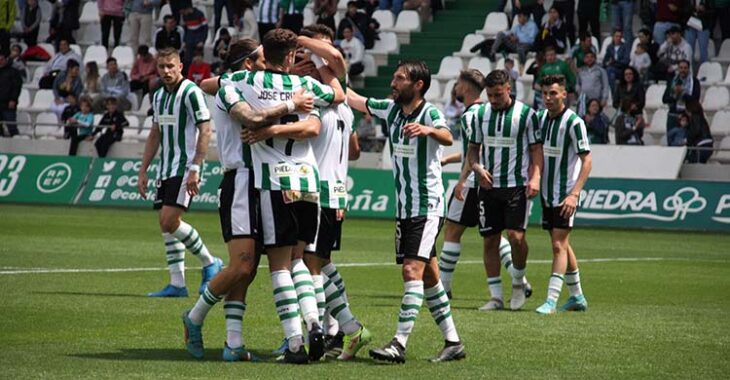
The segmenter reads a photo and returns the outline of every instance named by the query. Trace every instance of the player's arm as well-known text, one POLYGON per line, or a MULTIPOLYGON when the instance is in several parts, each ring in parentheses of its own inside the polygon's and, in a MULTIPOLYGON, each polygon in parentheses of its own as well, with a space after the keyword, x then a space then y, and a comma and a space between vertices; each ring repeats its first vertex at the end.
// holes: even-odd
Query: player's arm
POLYGON ((193 162, 188 172, 187 187, 187 191, 190 196, 196 196, 199 192, 200 168, 207 154, 208 147, 210 142, 211 134, 212 134, 209 121, 204 121, 197 124, 198 132, 198 138, 196 144, 195 154, 193 158, 193 162))
MULTIPOLYGON (((300 35, 297 40, 298 44, 309 50, 319 58, 327 62, 327 66, 331 68, 335 76, 342 79, 346 78, 347 68, 346 61, 338 49, 331 44, 327 42, 300 35)), ((320 68, 319 63, 314 62, 318 69, 320 68)), ((313 57, 313 61, 317 60, 313 57)))
POLYGON ((589 176, 592 166, 592 157, 590 152, 586 152, 578 155, 581 162, 581 167, 578 178, 575 184, 563 202, 563 206, 561 210, 561 217, 568 218, 574 214, 577 208, 577 203, 581 192, 589 176))
POLYGON ((352 108, 364 113, 370 114, 370 113, 367 107, 367 98, 362 96, 355 91, 350 88, 348 88, 346 92, 347 100, 348 105, 352 108))
POLYGON ((447 165, 449 164, 461 162, 461 154, 457 152, 446 156, 441 159, 441 165, 447 165))
POLYGON ((215 76, 201 81, 199 87, 207 94, 212 96, 216 95, 220 87, 220 76, 215 76))
POLYGON ((449 146, 453 144, 453 138, 449 129, 445 127, 433 127, 415 123, 409 123, 404 126, 403 129, 404 136, 409 137, 427 136, 432 138, 437 141, 440 145, 449 146))
MULTIPOLYGON (((457 184, 455 186, 453 191, 457 200, 464 201, 464 193, 465 183, 468 176, 471 171, 470 165, 467 164, 462 166, 457 184)), ((457 162, 461 161, 461 155, 458 153, 447 156, 447 158, 456 156, 457 162)))
POLYGON ((536 143, 529 146, 529 157, 530 163, 528 169, 528 185, 526 190, 528 198, 533 198, 539 193, 541 176, 544 164, 543 145, 540 143, 536 143))
POLYGON ((353 132, 350 136, 349 143, 349 151, 348 160, 352 161, 357 160, 358 160, 360 156, 361 150, 358 137, 357 132, 353 132))
POLYGON ((138 191, 143 198, 146 199, 148 186, 147 187, 148 179, 147 171, 152 160, 157 153, 160 142, 160 131, 157 123, 153 123, 149 134, 146 141, 141 166, 138 175, 138 183, 137 185, 138 191))
POLYGON ((294 112, 300 112, 309 113, 313 108, 314 104, 313 97, 305 92, 303 88, 294 92, 292 99, 272 107, 265 108, 258 110, 251 107, 236 90, 233 86, 224 86, 218 90, 218 97, 225 107, 231 117, 248 128, 253 129, 257 129, 277 122, 281 117, 294 112))
MULTIPOLYGON (((467 165, 469 169, 473 171, 480 186, 486 189, 491 188, 492 182, 492 176, 480 162, 480 156, 481 144, 470 143, 467 153, 467 165)), ((466 178, 464 176, 464 181, 466 178)))
POLYGON ((244 142, 251 145, 274 137, 301 140, 318 136, 321 128, 321 122, 319 118, 315 116, 310 116, 309 118, 288 124, 277 124, 255 130, 243 129, 241 132, 241 137, 244 142))

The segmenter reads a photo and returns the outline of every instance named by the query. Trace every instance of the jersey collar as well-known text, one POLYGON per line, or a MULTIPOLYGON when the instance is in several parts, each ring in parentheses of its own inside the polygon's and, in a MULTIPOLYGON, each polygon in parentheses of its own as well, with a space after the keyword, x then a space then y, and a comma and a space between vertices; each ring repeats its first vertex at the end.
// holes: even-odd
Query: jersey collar
POLYGON ((413 112, 409 114, 405 114, 402 107, 400 108, 400 112, 402 116, 405 120, 411 120, 413 119, 420 114, 423 108, 425 107, 426 101, 425 99, 422 99, 420 104, 419 105, 413 112))

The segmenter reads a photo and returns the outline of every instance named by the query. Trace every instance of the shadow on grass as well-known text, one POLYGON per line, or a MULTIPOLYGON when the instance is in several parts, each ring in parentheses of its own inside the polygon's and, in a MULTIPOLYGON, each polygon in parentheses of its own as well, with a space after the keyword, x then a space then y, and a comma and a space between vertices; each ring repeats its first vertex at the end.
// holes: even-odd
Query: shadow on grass
POLYGON ((39 292, 31 292, 31 294, 50 295, 60 295, 81 296, 104 297, 121 297, 144 298, 148 298, 148 296, 144 294, 136 294, 114 293, 103 293, 81 292, 55 291, 41 291, 39 292))
MULTIPOLYGON (((182 348, 143 348, 139 349, 131 348, 124 348, 114 352, 84 353, 72 354, 68 357, 72 357, 86 359, 125 361, 179 361, 194 362, 198 360, 192 358, 186 350, 182 348)), ((260 362, 273 362, 277 358, 270 351, 262 350, 250 350, 254 355, 258 357, 260 362)), ((222 361, 222 349, 206 349, 204 359, 199 361, 222 361)))

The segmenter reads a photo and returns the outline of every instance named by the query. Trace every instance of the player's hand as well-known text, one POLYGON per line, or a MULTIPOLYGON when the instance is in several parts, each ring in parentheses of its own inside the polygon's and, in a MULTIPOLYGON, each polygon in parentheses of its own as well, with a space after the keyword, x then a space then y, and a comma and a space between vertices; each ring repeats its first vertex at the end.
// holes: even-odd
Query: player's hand
POLYGON ((294 92, 292 100, 296 106, 296 111, 303 113, 307 113, 311 112, 314 107, 314 99, 312 95, 305 92, 305 88, 301 88, 294 92))
POLYGON ((337 209, 336 212, 336 220, 339 221, 340 221, 344 220, 345 216, 345 209, 337 209))
POLYGON ((416 123, 409 123, 404 126, 402 131, 404 136, 408 138, 423 136, 428 136, 431 131, 429 127, 416 123))
POLYGON ((196 171, 189 171, 188 173, 188 177, 186 185, 187 185, 187 193, 192 197, 198 194, 199 192, 199 184, 200 180, 199 173, 196 171))
POLYGON ((455 198, 460 201, 464 201, 465 197, 465 183, 462 181, 458 181, 453 190, 455 198))
POLYGON ((147 199, 147 192, 148 188, 147 186, 148 182, 148 178, 147 171, 145 170, 140 170, 138 174, 138 182, 137 187, 138 191, 142 197, 143 199, 147 199))
POLYGON ((482 165, 476 164, 472 168, 479 183, 482 188, 489 189, 492 187, 492 176, 482 165))
POLYGON ((531 199, 535 197, 539 192, 540 186, 540 178, 536 178, 529 181, 526 188, 526 194, 529 199, 531 199))
POLYGON ((246 129, 242 129, 241 134, 241 140, 247 144, 252 145, 257 143, 268 139, 274 136, 274 134, 270 125, 269 127, 265 127, 254 130, 246 129))
POLYGON ((577 197, 571 194, 570 194, 564 199, 561 211, 561 217, 565 218, 569 218, 575 213, 577 206, 577 197))

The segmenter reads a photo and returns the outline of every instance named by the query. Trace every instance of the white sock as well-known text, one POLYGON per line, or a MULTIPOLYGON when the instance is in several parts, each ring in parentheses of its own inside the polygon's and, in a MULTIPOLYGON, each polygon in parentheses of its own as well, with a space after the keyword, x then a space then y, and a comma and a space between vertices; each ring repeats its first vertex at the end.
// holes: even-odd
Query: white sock
POLYGON ((296 293, 290 272, 286 270, 277 271, 271 272, 273 294, 277 312, 286 338, 289 339, 289 343, 290 349, 297 352, 302 343, 302 337, 301 320, 299 314, 299 307, 296 293))
POLYGON ((564 276, 558 273, 552 273, 549 281, 547 299, 552 301, 557 302, 560 294, 564 279, 564 276))
POLYGON ((213 263, 214 259, 213 259, 198 232, 190 225, 181 220, 179 227, 173 234, 174 236, 184 244, 186 248, 192 252, 195 256, 199 258, 203 266, 207 266, 213 263))
POLYGON ((500 261, 503 266, 508 272, 511 276, 513 271, 512 258, 512 254, 511 245, 509 241, 505 238, 501 237, 499 248, 500 261))
POLYGON ((312 279, 314 286, 315 294, 317 302, 318 313, 318 317, 320 326, 324 326, 324 316, 326 308, 325 295, 323 287, 323 277, 320 273, 320 275, 312 275, 312 279))
POLYGON ((395 337, 400 344, 404 347, 406 346, 408 338, 413 328, 423 301, 424 293, 424 288, 423 281, 407 281, 404 285, 404 294, 400 308, 396 334, 395 337))
POLYGON ((444 241, 441 254, 439 258, 439 266, 441 281, 446 291, 451 291, 451 285, 454 271, 460 255, 461 249, 461 244, 457 242, 444 241))
POLYGON ((571 296, 575 296, 583 294, 582 289, 580 282, 580 277, 579 270, 577 269, 572 272, 567 272, 565 275, 565 282, 569 290, 571 296))
POLYGON ((292 270, 291 275, 298 299, 300 310, 304 319, 307 324, 307 328, 310 329, 314 323, 319 323, 319 317, 318 308, 314 285, 311 274, 302 259, 292 260, 292 270))
POLYGON ((424 293, 428 306, 432 316, 442 332, 445 340, 451 342, 458 342, 460 341, 453 319, 450 307, 450 303, 443 286, 441 282, 439 281, 436 286, 424 290, 424 293))
POLYGON ((224 301, 224 309, 226 324, 226 342, 229 348, 235 349, 243 346, 242 333, 242 321, 246 308, 246 304, 240 301, 224 301))
POLYGON ((325 327, 324 328, 326 334, 332 336, 336 335, 339 331, 339 324, 337 320, 328 311, 325 312, 324 323, 325 327))
POLYGON ((171 234, 167 233, 162 234, 165 244, 166 256, 168 269, 170 274, 170 284, 177 287, 185 287, 185 262, 184 264, 185 247, 183 243, 181 242, 171 234))
MULTIPOLYGON (((324 290, 326 298, 327 312, 336 320, 344 334, 349 335, 353 334, 358 331, 361 325, 359 323, 353 315, 348 305, 341 296, 340 292, 331 280, 327 278, 324 285, 324 290)), ((334 336, 337 332, 336 329, 334 334, 329 334, 334 336)))
POLYGON ((497 276, 498 277, 488 277, 487 282, 488 280, 488 287, 492 298, 496 299, 503 300, 502 286, 502 282, 501 277, 497 276))
POLYGON ((330 262, 322 268, 322 272, 333 282, 340 292, 346 303, 349 302, 348 299, 345 288, 345 284, 336 267, 333 263, 330 262))
POLYGON ((213 294, 210 290, 208 286, 206 286, 205 290, 200 296, 197 301, 194 307, 190 311, 188 316, 192 322, 198 325, 202 325, 205 318, 210 309, 217 303, 221 301, 222 297, 217 296, 213 294))
POLYGON ((513 264, 512 269, 513 267, 512 276, 512 284, 515 285, 520 285, 525 283, 524 277, 525 277, 526 268, 520 269, 516 268, 513 264))

